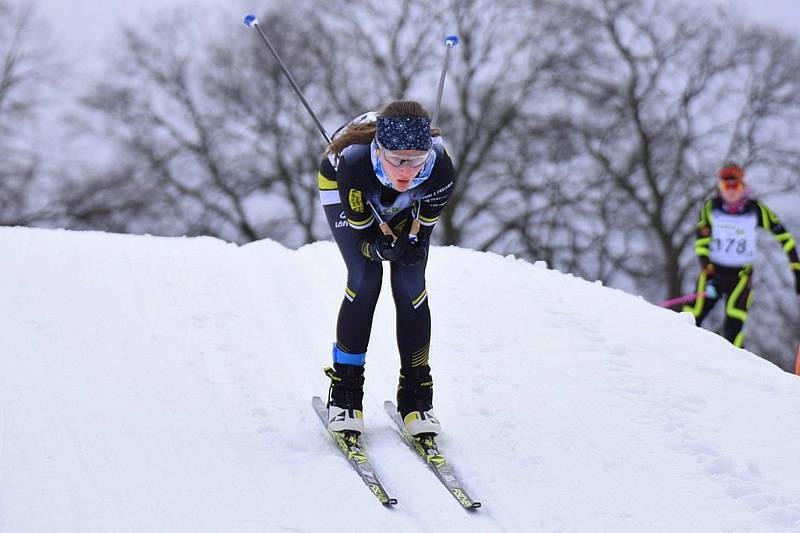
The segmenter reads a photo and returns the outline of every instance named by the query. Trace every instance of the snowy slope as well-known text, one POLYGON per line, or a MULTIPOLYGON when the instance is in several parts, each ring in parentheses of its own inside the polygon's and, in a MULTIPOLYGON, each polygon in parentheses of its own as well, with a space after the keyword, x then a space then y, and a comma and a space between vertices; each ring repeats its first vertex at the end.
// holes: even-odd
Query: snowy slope
POLYGON ((321 368, 329 363, 337 309, 344 287, 344 269, 332 243, 317 243, 293 252, 269 240, 240 247, 210 238, 174 239, 0 227, 0 329, 0 532, 197 532, 334 531, 753 532, 800 531, 799 379, 687 322, 686 318, 626 294, 512 258, 454 248, 434 248, 428 278, 434 324, 431 355, 436 385, 436 407, 445 429, 440 443, 485 508, 466 514, 399 440, 381 405, 394 394, 398 364, 389 289, 381 297, 368 357, 365 408, 368 445, 389 492, 400 501, 394 510, 380 506, 333 448, 310 406, 310 397, 328 390, 321 368))

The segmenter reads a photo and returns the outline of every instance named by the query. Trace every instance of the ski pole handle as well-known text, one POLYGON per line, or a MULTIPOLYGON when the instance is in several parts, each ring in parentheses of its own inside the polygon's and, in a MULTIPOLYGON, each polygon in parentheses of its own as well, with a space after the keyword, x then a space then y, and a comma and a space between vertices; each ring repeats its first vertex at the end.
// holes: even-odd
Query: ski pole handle
POLYGON ((409 240, 412 244, 416 244, 418 240, 418 234, 420 230, 421 226, 419 220, 415 218, 412 222, 409 234, 409 240))
POLYGON ((388 223, 382 221, 378 224, 383 234, 387 236, 392 236, 393 240, 397 240, 396 236, 393 232, 388 224, 388 223))
POLYGON ((418 236, 421 226, 419 219, 421 208, 421 203, 415 203, 416 210, 412 209, 413 218, 410 229, 409 234, 409 242, 412 244, 416 244, 418 241, 418 236))

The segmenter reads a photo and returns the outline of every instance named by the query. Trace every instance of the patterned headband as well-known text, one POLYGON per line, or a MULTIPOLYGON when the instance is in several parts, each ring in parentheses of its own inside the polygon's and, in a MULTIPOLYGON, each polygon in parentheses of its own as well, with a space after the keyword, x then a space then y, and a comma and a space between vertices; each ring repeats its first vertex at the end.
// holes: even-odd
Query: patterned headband
POLYGON ((426 151, 430 149, 432 143, 431 138, 430 119, 426 117, 387 117, 377 116, 376 138, 380 145, 389 150, 413 150, 426 151))

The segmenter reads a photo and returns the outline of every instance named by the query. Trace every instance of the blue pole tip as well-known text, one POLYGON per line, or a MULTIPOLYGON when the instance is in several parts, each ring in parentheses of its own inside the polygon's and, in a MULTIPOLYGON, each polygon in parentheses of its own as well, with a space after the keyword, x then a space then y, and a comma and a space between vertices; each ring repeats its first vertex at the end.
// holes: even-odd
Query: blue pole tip
POLYGON ((459 42, 457 35, 450 35, 445 38, 444 44, 448 47, 452 47, 456 46, 459 42))
POLYGON ((244 19, 244 24, 249 27, 253 27, 254 25, 258 23, 256 16, 252 15, 246 15, 244 19))

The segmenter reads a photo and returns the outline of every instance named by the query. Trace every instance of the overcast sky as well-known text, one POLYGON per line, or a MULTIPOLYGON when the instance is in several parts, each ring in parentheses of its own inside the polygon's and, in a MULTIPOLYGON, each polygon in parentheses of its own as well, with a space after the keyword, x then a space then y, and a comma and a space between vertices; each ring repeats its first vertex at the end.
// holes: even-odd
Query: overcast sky
POLYGON ((743 13, 751 16, 758 21, 775 25, 786 31, 796 34, 800 34, 800 0, 738 0, 730 2, 725 2, 724 0, 719 3, 738 4, 743 13))
POLYGON ((239 7, 243 15, 230 20, 233 28, 240 24, 245 12, 258 12, 271 3, 275 4, 275 0, 228 0, 223 2, 217 0, 57 0, 11 0, 12 2, 31 1, 36 5, 38 14, 54 31, 54 35, 70 49, 82 53, 96 53, 108 43, 121 23, 135 24, 145 16, 163 11, 166 6, 191 6, 199 18, 204 15, 204 7, 213 5, 226 6, 235 14, 239 7))

